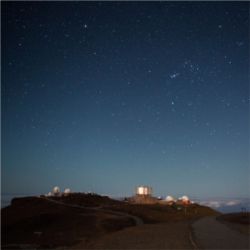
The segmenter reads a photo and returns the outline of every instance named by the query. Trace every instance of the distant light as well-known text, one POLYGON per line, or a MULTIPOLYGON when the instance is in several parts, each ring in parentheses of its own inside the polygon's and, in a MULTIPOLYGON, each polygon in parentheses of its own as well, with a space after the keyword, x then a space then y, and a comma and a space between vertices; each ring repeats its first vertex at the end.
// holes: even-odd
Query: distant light
POLYGON ((171 74, 170 77, 172 79, 173 79, 179 76, 181 74, 179 73, 173 73, 175 74, 171 74))

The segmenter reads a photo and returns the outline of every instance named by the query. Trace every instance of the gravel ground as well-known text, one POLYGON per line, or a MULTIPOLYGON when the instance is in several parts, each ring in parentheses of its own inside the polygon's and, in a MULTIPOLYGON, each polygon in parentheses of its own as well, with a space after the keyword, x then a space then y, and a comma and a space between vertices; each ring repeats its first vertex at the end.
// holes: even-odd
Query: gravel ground
POLYGON ((227 226, 216 220, 216 217, 207 217, 201 219, 197 221, 192 225, 194 233, 195 240, 198 246, 199 246, 203 249, 250 249, 250 239, 249 235, 243 234, 238 231, 232 229, 227 226))

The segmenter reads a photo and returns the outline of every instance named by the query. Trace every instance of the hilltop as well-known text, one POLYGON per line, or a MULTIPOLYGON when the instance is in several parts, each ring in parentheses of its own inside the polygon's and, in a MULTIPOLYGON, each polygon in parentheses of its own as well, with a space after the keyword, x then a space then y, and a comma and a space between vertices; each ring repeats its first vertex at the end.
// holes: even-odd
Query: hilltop
POLYGON ((134 227, 142 221, 146 224, 151 224, 181 222, 185 221, 186 223, 199 218, 210 215, 218 215, 219 213, 207 207, 194 204, 189 206, 171 205, 153 205, 131 204, 127 202, 119 201, 107 197, 94 194, 88 194, 76 193, 68 196, 58 197, 33 197, 17 198, 13 199, 11 205, 1 210, 2 222, 2 248, 46 248, 67 247, 71 248, 79 243, 85 249, 98 239, 128 227, 134 227))

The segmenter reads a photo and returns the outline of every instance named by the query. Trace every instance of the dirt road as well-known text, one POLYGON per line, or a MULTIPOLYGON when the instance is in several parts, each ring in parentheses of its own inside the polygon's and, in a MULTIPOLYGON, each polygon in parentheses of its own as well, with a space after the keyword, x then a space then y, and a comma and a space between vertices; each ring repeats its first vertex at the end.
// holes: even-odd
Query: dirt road
POLYGON ((249 235, 244 235, 237 231, 230 228, 218 221, 217 221, 215 217, 207 217, 199 220, 195 222, 192 226, 193 227, 195 240, 198 246, 203 249, 249 249, 250 245, 250 240, 249 235))
MULTIPOLYGON (((92 207, 87 209, 102 211, 111 215, 132 218, 137 226, 123 229, 119 231, 104 235, 99 238, 88 241, 82 239, 81 243, 77 244, 72 248, 77 249, 212 249, 216 250, 223 249, 249 249, 250 245, 249 235, 245 235, 216 220, 216 217, 205 217, 193 223, 192 228, 193 233, 192 234, 190 224, 186 221, 156 224, 143 224, 143 221, 138 217, 122 212, 105 209, 101 206, 99 207, 92 207)), ((49 201, 66 206, 86 209, 86 207, 67 204, 52 200, 49 201)))
MULTIPOLYGON (((139 226, 128 228, 105 236, 101 238, 87 246, 87 248, 92 249, 194 249, 190 241, 189 228, 188 223, 184 222, 174 222, 176 223, 160 224, 146 224, 139 226)), ((81 245, 78 245, 78 248, 81 248, 81 245)))

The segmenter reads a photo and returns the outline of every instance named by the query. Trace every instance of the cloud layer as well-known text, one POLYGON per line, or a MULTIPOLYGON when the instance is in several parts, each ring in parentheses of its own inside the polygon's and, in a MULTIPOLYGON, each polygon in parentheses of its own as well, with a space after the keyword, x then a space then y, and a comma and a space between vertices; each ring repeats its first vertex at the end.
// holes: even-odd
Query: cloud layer
POLYGON ((210 207, 218 210, 222 212, 238 212, 244 209, 249 211, 250 209, 250 199, 246 199, 248 198, 244 199, 211 199, 198 202, 201 205, 209 206, 210 207))

